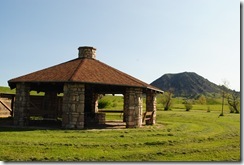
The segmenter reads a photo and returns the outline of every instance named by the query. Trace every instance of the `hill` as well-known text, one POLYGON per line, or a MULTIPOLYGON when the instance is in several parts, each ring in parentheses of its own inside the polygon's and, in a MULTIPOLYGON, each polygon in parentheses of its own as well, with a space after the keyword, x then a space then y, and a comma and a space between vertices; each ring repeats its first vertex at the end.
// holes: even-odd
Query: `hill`
POLYGON ((12 90, 8 87, 0 86, 0 93, 6 93, 11 94, 15 94, 16 90, 14 89, 12 90))
MULTIPOLYGON (((0 86, 0 93, 11 94, 15 94, 16 93, 16 89, 12 89, 11 91, 10 87, 0 86)), ((36 91, 32 91, 31 90, 30 95, 44 95, 44 92, 41 92, 37 93, 36 91)))
POLYGON ((193 72, 182 72, 184 73, 170 74, 165 74, 150 84, 161 89, 165 91, 170 91, 168 90, 173 89, 174 96, 178 97, 179 96, 185 97, 194 96, 201 94, 205 95, 211 93, 220 93, 221 89, 221 86, 219 86, 213 83, 199 75, 193 72))

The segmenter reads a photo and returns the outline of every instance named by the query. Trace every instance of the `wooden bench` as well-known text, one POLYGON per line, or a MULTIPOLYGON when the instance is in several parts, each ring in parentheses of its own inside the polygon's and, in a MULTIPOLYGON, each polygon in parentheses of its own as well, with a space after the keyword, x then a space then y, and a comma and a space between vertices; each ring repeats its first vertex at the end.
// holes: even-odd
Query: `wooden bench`
POLYGON ((143 117, 143 121, 142 119, 143 122, 149 120, 153 120, 153 116, 155 111, 147 111, 149 112, 144 112, 143 117))
POLYGON ((110 113, 123 113, 123 110, 100 110, 97 112, 110 113))
POLYGON ((122 118, 124 111, 122 110, 98 110, 98 112, 107 113, 120 113, 120 118, 122 118))

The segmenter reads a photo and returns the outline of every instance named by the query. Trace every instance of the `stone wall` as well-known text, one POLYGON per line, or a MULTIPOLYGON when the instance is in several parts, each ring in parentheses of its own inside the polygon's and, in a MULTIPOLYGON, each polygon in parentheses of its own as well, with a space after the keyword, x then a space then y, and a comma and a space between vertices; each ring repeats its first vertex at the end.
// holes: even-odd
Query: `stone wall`
POLYGON ((28 85, 29 84, 23 83, 17 83, 16 86, 16 93, 14 109, 14 125, 19 126, 23 126, 28 125, 29 112, 30 98, 29 93, 30 89, 28 85))
POLYGON ((84 84, 74 83, 68 83, 64 84, 64 89, 63 104, 62 108, 63 112, 62 117, 62 126, 65 128, 80 129, 84 128, 84 116, 85 96, 85 86, 84 84))
POLYGON ((106 119, 105 118, 105 113, 95 113, 95 121, 96 123, 95 124, 101 125, 105 124, 106 119))
POLYGON ((127 88, 124 97, 124 120, 126 123, 126 127, 129 128, 141 127, 142 123, 143 100, 142 95, 142 89, 138 88, 127 88))

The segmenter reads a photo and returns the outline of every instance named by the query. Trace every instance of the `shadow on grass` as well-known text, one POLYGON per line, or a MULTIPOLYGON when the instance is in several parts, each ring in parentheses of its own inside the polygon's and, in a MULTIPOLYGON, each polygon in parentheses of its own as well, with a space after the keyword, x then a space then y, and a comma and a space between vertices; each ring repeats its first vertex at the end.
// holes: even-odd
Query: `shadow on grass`
POLYGON ((7 117, 9 118, 0 118, 0 132, 8 132, 25 131, 44 130, 42 129, 50 130, 61 130, 61 123, 60 121, 56 121, 34 120, 29 121, 29 125, 27 126, 22 126, 24 127, 19 126, 15 126, 12 117, 7 117))

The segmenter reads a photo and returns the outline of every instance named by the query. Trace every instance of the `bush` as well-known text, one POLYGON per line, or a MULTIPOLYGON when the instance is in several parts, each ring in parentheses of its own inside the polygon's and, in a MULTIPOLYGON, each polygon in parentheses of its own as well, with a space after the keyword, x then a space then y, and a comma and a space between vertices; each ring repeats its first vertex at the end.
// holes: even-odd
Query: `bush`
POLYGON ((170 90, 169 92, 165 92, 162 99, 162 102, 164 106, 164 110, 167 111, 167 110, 171 110, 172 104, 172 98, 173 94, 170 90))
POLYGON ((204 95, 200 95, 200 97, 198 99, 198 103, 202 105, 206 104, 206 97, 204 95))
POLYGON ((117 107, 118 106, 117 102, 113 102, 112 105, 112 107, 117 107))
POLYGON ((209 106, 208 107, 207 112, 211 112, 211 110, 209 106))
POLYGON ((234 113, 235 111, 233 107, 229 105, 230 113, 234 113))
POLYGON ((111 102, 107 100, 102 100, 102 99, 98 101, 98 108, 101 109, 108 108, 111 104, 111 102))
POLYGON ((192 108, 193 107, 192 102, 191 100, 185 100, 184 103, 186 110, 186 111, 190 111, 192 108))

